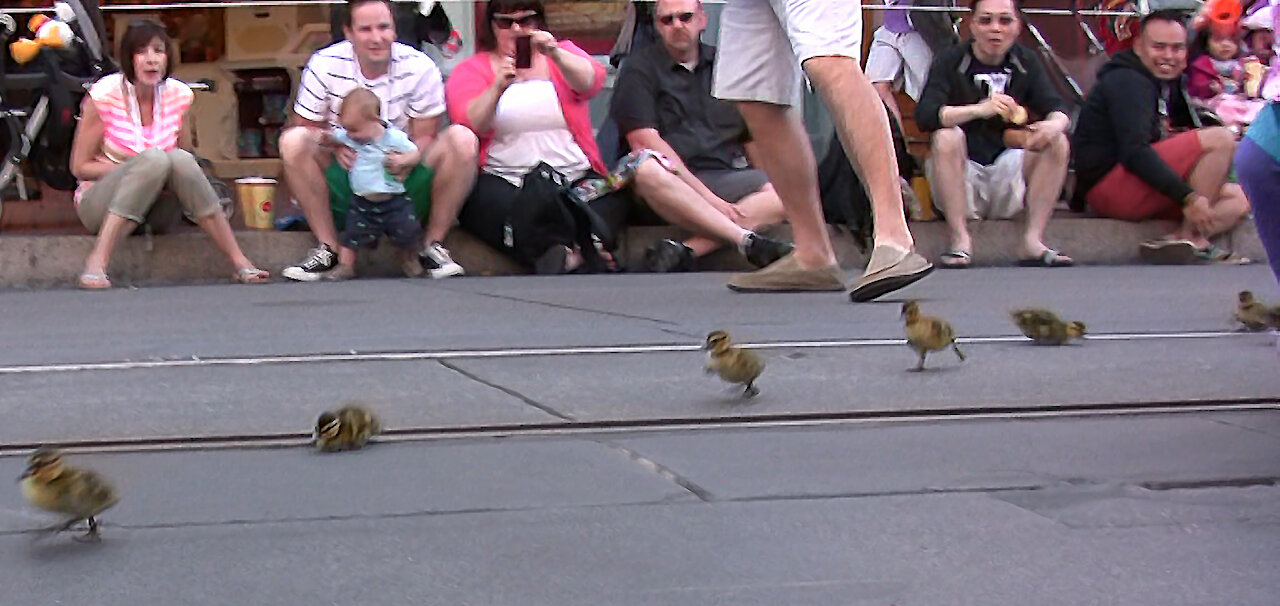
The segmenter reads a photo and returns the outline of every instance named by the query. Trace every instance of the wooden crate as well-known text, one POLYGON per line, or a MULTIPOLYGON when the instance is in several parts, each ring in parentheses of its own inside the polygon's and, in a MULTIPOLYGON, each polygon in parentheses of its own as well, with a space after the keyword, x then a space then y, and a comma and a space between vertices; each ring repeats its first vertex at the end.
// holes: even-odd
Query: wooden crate
POLYGON ((322 23, 321 31, 328 31, 328 5, 308 6, 272 6, 233 8, 226 9, 226 59, 233 61, 271 59, 283 54, 297 53, 300 47, 312 45, 302 40, 313 38, 317 28, 308 26, 322 23))

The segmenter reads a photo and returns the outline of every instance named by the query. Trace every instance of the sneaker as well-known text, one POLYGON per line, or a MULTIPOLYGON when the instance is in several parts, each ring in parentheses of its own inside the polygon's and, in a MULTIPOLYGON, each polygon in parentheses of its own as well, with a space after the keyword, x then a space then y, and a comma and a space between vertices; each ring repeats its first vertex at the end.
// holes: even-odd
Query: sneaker
POLYGON ((692 269, 695 256, 693 250, 683 243, 670 239, 662 239, 655 242, 646 249, 644 260, 644 264, 647 271, 657 273, 686 272, 692 269))
POLYGON ((440 242, 431 242, 418 255, 421 263, 427 270, 431 278, 436 279, 464 275, 464 268, 452 260, 450 253, 440 242))
POLYGON ((902 288, 928 275, 933 269, 933 265, 914 251, 906 251, 890 246, 881 245, 874 248, 866 271, 850 292, 850 297, 853 302, 866 302, 902 288))
POLYGON ((322 244, 310 250, 306 258, 297 265, 284 268, 281 274, 285 278, 297 281, 310 282, 319 280, 322 274, 337 266, 337 254, 326 244, 322 244))
POLYGON ((742 251, 748 262, 758 268, 764 268, 774 263, 794 250, 794 244, 771 239, 753 232, 747 235, 742 246, 742 251))
POLYGON ((793 254, 788 253, 776 262, 762 269, 749 273, 735 275, 728 284, 729 289, 741 292, 797 292, 820 291, 843 291, 846 287, 843 280, 841 271, 837 265, 816 269, 805 269, 800 267, 793 254))

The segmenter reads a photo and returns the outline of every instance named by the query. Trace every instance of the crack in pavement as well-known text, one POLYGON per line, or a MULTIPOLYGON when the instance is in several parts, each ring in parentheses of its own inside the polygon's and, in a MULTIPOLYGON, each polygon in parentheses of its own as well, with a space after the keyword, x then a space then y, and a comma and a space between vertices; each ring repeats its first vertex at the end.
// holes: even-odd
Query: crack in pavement
POLYGON ((1275 438, 1280 439, 1280 434, 1273 433, 1267 430, 1240 424, 1223 419, 1218 419, 1210 419, 1210 421, 1238 429, 1275 438))
POLYGON ((572 422, 578 420, 571 415, 566 414, 527 396, 518 391, 484 379, 444 359, 435 360, 442 366, 469 379, 518 399, 526 404, 558 419, 572 422))
POLYGON ((715 499, 710 492, 685 476, 666 466, 646 456, 631 448, 615 442, 602 440, 596 442, 603 446, 619 451, 637 463, 642 467, 679 486, 704 502, 711 502, 715 499))

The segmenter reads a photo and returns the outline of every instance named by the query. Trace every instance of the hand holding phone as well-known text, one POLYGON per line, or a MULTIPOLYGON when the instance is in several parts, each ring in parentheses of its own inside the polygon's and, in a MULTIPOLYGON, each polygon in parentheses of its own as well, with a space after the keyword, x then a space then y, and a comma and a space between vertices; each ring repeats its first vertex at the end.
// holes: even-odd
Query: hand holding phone
POLYGON ((515 65, 516 69, 529 69, 532 65, 532 50, 531 37, 526 35, 515 37, 515 65))

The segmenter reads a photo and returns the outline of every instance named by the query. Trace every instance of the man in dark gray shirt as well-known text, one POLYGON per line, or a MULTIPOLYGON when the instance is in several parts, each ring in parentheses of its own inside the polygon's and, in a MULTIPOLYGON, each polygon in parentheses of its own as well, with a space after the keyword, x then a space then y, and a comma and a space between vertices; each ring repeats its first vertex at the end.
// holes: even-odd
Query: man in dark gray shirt
POLYGON ((683 243, 667 239, 656 242, 646 251, 645 264, 650 271, 685 271, 691 268, 694 258, 711 252, 725 243, 738 244, 740 232, 783 221, 783 206, 764 173, 751 167, 748 159, 749 133, 734 104, 714 98, 710 93, 716 48, 699 41, 708 20, 698 0, 658 0, 654 13, 655 27, 661 42, 639 50, 627 59, 617 79, 610 110, 631 150, 651 149, 665 154, 681 177, 699 196, 693 199, 679 198, 677 204, 659 205, 658 198, 649 198, 652 210, 663 219, 695 234, 683 243))

